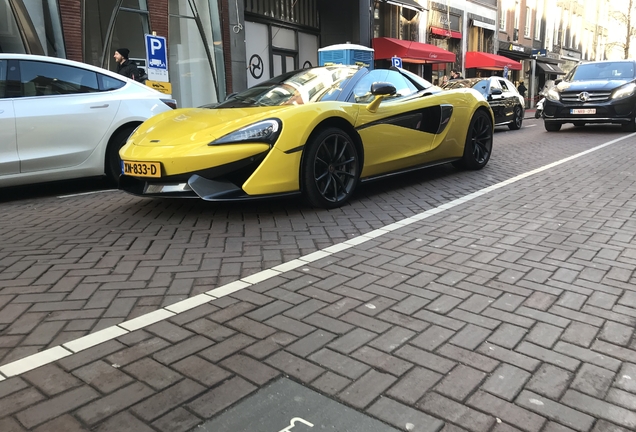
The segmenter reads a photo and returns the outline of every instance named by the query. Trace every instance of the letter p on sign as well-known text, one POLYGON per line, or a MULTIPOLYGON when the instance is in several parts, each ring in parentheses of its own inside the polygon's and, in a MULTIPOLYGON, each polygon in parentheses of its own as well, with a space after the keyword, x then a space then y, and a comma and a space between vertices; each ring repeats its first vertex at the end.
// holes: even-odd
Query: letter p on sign
POLYGON ((161 49, 162 48, 162 44, 160 40, 158 39, 151 39, 151 53, 154 57, 156 51, 161 49))

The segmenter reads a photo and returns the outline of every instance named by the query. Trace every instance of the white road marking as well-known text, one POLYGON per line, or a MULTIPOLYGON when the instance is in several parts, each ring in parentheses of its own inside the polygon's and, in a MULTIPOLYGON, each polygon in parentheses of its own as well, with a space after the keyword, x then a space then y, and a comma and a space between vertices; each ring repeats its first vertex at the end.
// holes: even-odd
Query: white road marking
MULTIPOLYGON (((571 161, 629 138, 636 137, 636 132, 610 141, 574 155, 521 174, 509 179, 474 192, 434 208, 393 223, 370 232, 288 262, 216 288, 205 293, 211 301, 249 287, 255 283, 264 281, 281 273, 329 256, 342 250, 361 244, 397 229, 425 219, 513 183, 571 161)), ((0 382, 7 377, 18 375, 47 364, 52 363, 71 354, 79 352, 96 345, 116 338, 133 330, 177 315, 205 302, 206 298, 199 295, 192 298, 193 301, 186 300, 157 310, 133 319, 68 342, 61 346, 56 346, 5 365, 0 367, 0 382)), ((530 403, 543 404, 540 400, 532 399, 530 403)))
POLYGON ((117 191, 119 190, 117 189, 111 189, 107 190, 103 190, 93 191, 81 193, 73 194, 58 196, 58 198, 66 198, 79 196, 95 194, 102 193, 117 191))
POLYGON ((524 128, 528 128, 537 126, 536 124, 533 124, 529 125, 525 125, 524 128))

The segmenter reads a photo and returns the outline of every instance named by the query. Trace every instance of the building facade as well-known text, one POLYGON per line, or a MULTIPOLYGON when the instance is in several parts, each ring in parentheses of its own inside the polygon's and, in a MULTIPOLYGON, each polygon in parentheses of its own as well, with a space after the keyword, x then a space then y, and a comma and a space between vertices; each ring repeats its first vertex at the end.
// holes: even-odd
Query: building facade
POLYGON ((144 34, 151 33, 166 37, 168 43, 169 73, 173 94, 181 106, 198 106, 223 100, 229 93, 242 90, 284 72, 319 64, 319 48, 347 43, 373 48, 377 66, 389 65, 395 55, 401 58, 403 67, 439 84, 454 67, 465 76, 505 75, 514 82, 524 81, 528 89, 527 106, 533 106, 537 94, 545 84, 561 77, 580 61, 617 57, 627 29, 615 13, 626 13, 625 8, 608 0, 41 0, 0 0, 0 17, 7 22, 0 25, 0 52, 32 53, 72 59, 114 70, 113 52, 124 46, 142 67, 145 62, 144 34))

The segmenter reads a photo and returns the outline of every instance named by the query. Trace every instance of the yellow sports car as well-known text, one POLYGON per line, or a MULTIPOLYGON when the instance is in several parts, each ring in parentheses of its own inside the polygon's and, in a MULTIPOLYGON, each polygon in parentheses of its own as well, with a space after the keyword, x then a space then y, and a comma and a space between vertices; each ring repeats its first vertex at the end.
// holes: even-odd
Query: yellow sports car
POLYGON ((287 73, 232 96, 216 106, 175 110, 157 115, 144 122, 131 136, 120 152, 122 163, 121 189, 140 196, 196 197, 212 201, 245 200, 301 193, 310 204, 317 207, 332 208, 340 206, 350 198, 359 182, 410 170, 449 162, 467 169, 482 169, 487 163, 492 152, 493 115, 488 103, 480 93, 472 89, 442 90, 414 74, 399 68, 369 70, 363 67, 338 65, 312 68, 287 73))

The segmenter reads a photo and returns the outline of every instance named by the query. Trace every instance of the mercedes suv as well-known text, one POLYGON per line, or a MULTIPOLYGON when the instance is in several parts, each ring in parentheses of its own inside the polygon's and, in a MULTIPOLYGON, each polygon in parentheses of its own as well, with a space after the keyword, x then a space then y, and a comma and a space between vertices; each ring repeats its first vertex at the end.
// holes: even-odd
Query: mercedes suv
POLYGON ((581 63, 569 72, 562 81, 557 80, 555 85, 547 91, 544 106, 544 123, 546 131, 559 131, 563 123, 571 123, 579 127, 589 123, 607 123, 620 124, 625 131, 636 132, 636 61, 632 60, 623 61, 602 61, 581 63))

